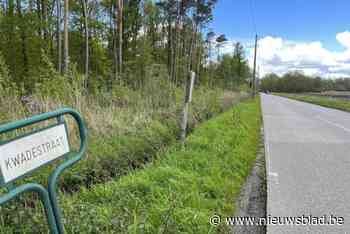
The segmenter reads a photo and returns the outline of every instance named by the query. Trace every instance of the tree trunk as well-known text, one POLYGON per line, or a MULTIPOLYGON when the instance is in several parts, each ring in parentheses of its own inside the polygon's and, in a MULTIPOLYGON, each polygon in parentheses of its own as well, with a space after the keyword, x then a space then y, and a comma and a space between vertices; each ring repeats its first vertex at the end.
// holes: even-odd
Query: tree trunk
POLYGON ((28 3, 28 9, 31 14, 33 11, 33 0, 29 0, 28 3))
POLYGON ((167 24, 167 42, 167 64, 169 71, 169 76, 172 77, 172 59, 172 52, 171 54, 172 48, 172 35, 171 24, 170 15, 169 18, 166 20, 168 21, 167 24))
POLYGON ((177 39, 179 23, 179 19, 178 14, 177 14, 175 22, 175 25, 173 38, 172 55, 172 75, 171 79, 176 85, 176 77, 177 71, 176 73, 177 52, 177 43, 178 45, 177 39))
MULTIPOLYGON (((48 42, 48 5, 47 0, 42 0, 41 2, 42 8, 41 6, 42 14, 42 21, 43 35, 45 42, 47 48, 48 42)), ((45 49, 47 49, 46 47, 45 49)))
POLYGON ((197 45, 197 38, 199 22, 198 23, 197 17, 199 13, 200 4, 198 0, 196 0, 196 10, 193 16, 192 23, 192 31, 193 31, 190 44, 190 51, 189 55, 190 60, 189 67, 188 71, 194 71, 196 64, 197 45))
POLYGON ((57 69, 60 75, 61 73, 62 75, 62 46, 61 29, 61 5, 60 1, 62 0, 56 0, 57 8, 57 51, 58 55, 57 60, 57 69))
MULTIPOLYGON (((196 56, 195 61, 196 59, 196 69, 197 81, 200 76, 201 72, 202 56, 203 50, 202 52, 202 47, 200 45, 200 36, 196 35, 196 45, 195 43, 196 56)), ((201 35, 202 28, 201 25, 199 25, 197 30, 197 34, 201 35)))
POLYGON ((209 87, 213 87, 211 86, 212 84, 213 75, 212 73, 213 69, 212 64, 212 42, 210 38, 208 38, 208 61, 207 61, 209 65, 207 70, 209 75, 209 78, 208 83, 209 87))
POLYGON ((68 34, 68 26, 69 8, 69 0, 64 0, 64 71, 65 75, 68 71, 69 65, 69 50, 68 45, 69 47, 68 34))
MULTIPOLYGON (((7 14, 8 22, 5 28, 6 29, 6 33, 4 35, 5 39, 6 37, 6 41, 7 49, 5 46, 6 51, 4 54, 5 58, 10 68, 15 68, 16 66, 17 60, 15 54, 16 56, 15 29, 15 19, 14 15, 15 7, 14 0, 8 0, 7 5, 7 14)), ((13 74, 18 74, 18 72, 17 71, 13 71, 12 70, 13 74)), ((20 80, 16 77, 13 78, 17 81, 20 80)))
POLYGON ((122 55, 123 45, 123 0, 118 0, 118 12, 119 20, 118 18, 119 27, 118 25, 119 31, 119 44, 118 51, 119 69, 119 74, 121 75, 123 71, 122 69, 123 67, 123 59, 122 55))
POLYGON ((87 6, 88 0, 82 0, 83 6, 84 25, 85 37, 85 83, 84 85, 86 89, 87 87, 88 78, 89 70, 89 38, 88 25, 87 6))
POLYGON ((24 75, 26 75, 28 71, 28 63, 27 46, 27 39, 26 35, 25 28, 23 25, 24 22, 22 21, 24 20, 23 17, 21 7, 21 0, 16 0, 17 10, 18 15, 21 21, 20 28, 21 32, 20 34, 22 47, 23 65, 24 71, 24 75))
POLYGON ((193 31, 190 43, 189 59, 190 59, 188 66, 188 71, 193 71, 195 65, 196 49, 197 34, 198 26, 196 22, 193 22, 193 31))
MULTIPOLYGON (((55 36, 56 36, 54 31, 56 30, 55 26, 51 22, 51 20, 48 23, 48 27, 49 43, 50 57, 53 58, 55 57, 55 50, 54 46, 55 40, 55 36)), ((51 6, 49 7, 48 18, 49 19, 53 19, 55 14, 54 10, 58 0, 54 0, 51 2, 51 6)))
POLYGON ((114 6, 114 26, 115 28, 113 37, 113 41, 114 57, 114 62, 115 76, 115 80, 119 79, 118 78, 118 71, 119 67, 118 58, 118 48, 117 44, 118 26, 118 10, 117 3, 115 3, 114 6))
POLYGON ((37 0, 36 2, 37 8, 37 12, 39 21, 38 34, 42 39, 42 16, 41 5, 40 0, 37 0))
MULTIPOLYGON (((113 1, 110 1, 109 10, 109 34, 110 36, 108 41, 109 45, 108 44, 109 54, 112 59, 113 63, 113 66, 114 64, 112 74, 114 74, 114 79, 118 78, 117 77, 117 63, 115 53, 116 55, 115 40, 115 31, 114 26, 115 20, 113 8, 114 4, 113 1)), ((113 77, 112 79, 108 82, 112 82, 113 81, 113 77)), ((91 35, 91 38, 93 38, 93 35, 91 35)))
POLYGON ((180 31, 180 25, 182 20, 181 9, 181 5, 179 1, 177 7, 178 8, 176 21, 175 26, 175 31, 174 54, 174 68, 173 81, 176 87, 177 83, 178 77, 178 70, 179 58, 180 50, 179 46, 180 42, 179 43, 181 29, 180 31))

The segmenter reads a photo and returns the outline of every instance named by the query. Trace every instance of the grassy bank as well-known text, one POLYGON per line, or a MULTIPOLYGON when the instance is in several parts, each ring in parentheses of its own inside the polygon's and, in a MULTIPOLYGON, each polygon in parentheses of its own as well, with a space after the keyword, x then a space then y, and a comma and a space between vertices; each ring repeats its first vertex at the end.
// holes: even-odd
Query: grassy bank
POLYGON ((345 111, 350 112, 350 102, 346 100, 329 97, 315 96, 300 94, 292 94, 280 93, 276 93, 276 95, 277 95, 293 99, 319 105, 322 106, 341 110, 345 111))
MULTIPOLYGON (((216 213, 227 217, 234 213, 234 200, 239 195, 240 189, 253 164, 257 151, 260 127, 260 112, 259 99, 254 101, 247 101, 239 104, 229 111, 205 123, 196 129, 187 140, 185 148, 175 145, 162 154, 152 163, 143 170, 133 172, 117 180, 94 186, 90 189, 83 189, 72 196, 64 196, 61 201, 64 212, 66 232, 72 233, 212 233, 229 231, 224 225, 214 228, 209 225, 209 217, 216 213)), ((37 231, 45 231, 40 213, 27 213, 34 210, 28 209, 17 216, 21 230, 25 229, 29 232, 33 231, 32 226, 37 231)), ((10 232, 14 230, 12 226, 1 229, 10 232)))
MULTIPOLYGON (((62 175, 59 188, 65 193, 79 190, 82 186, 88 188, 95 184, 103 183, 123 176, 138 168, 142 168, 158 156, 170 145, 176 142, 178 134, 178 121, 181 109, 183 96, 182 89, 176 89, 172 99, 165 100, 164 97, 155 92, 151 95, 143 96, 130 90, 124 91, 124 95, 118 94, 123 98, 118 98, 110 94, 106 96, 85 96, 78 92, 70 92, 63 98, 48 97, 37 95, 32 96, 32 102, 39 106, 39 110, 33 109, 20 101, 20 96, 0 95, 0 104, 2 108, 0 114, 0 122, 3 123, 28 117, 40 112, 47 112, 63 106, 71 106, 79 111, 85 119, 89 132, 87 157, 62 175)), ((195 93, 189 117, 189 128, 193 129, 200 123, 215 116, 245 96, 244 94, 220 91, 203 87, 198 87, 195 93)), ((33 209, 33 202, 37 199, 28 193, 22 198, 0 207, 0 225, 10 223, 13 227, 17 226, 21 227, 21 217, 23 209, 29 209, 31 214, 33 209)), ((26 182, 38 181, 45 184, 52 168, 47 167, 32 176, 25 179, 26 182)), ((76 146, 75 129, 71 120, 67 119, 71 132, 73 147, 76 146)), ((13 233, 0 228, 0 233, 13 233)), ((6 191, 0 189, 0 195, 6 191)))
MULTIPOLYGON (((147 96, 136 93, 125 88, 118 88, 118 94, 109 94, 90 97, 72 91, 63 98, 50 98, 37 95, 30 98, 31 105, 24 104, 20 101, 20 97, 10 96, 0 96, 1 112, 1 123, 21 119, 33 115, 37 112, 47 112, 63 106, 71 106, 79 111, 86 121, 89 132, 88 152, 86 158, 70 170, 63 174, 61 181, 60 188, 68 192, 78 190, 81 186, 89 187, 93 184, 102 183, 125 174, 134 169, 142 167, 146 163, 151 161, 158 152, 175 142, 179 134, 178 120, 181 112, 183 93, 182 89, 168 89, 172 95, 168 99, 156 92, 147 96)), ((199 87, 194 94, 193 102, 189 118, 189 128, 193 129, 198 124, 218 114, 239 100, 242 94, 229 92, 223 93, 218 90, 199 87)), ((39 181, 45 182, 52 168, 46 168, 33 178, 30 178, 26 181, 39 181)), ((76 145, 75 130, 73 122, 68 119, 74 146, 76 145)))
MULTIPOLYGON (((65 209, 69 222, 66 227, 68 232, 86 232, 123 233, 127 230, 134 233, 206 233, 210 231, 215 232, 219 230, 211 227, 208 222, 210 216, 216 213, 229 216, 234 212, 233 201, 239 193, 241 185, 248 174, 256 154, 259 136, 260 124, 260 117, 258 100, 240 104, 230 111, 200 126, 189 138, 184 149, 177 146, 170 149, 157 161, 144 170, 123 178, 118 181, 95 187, 91 190, 85 190, 78 194, 65 200, 65 209)), ((220 230, 225 230, 224 225, 220 230)))

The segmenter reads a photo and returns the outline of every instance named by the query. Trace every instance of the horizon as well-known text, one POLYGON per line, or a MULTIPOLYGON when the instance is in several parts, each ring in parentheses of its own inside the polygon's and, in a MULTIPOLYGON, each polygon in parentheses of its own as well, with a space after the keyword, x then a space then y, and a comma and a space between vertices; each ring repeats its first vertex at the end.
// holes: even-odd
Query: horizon
POLYGON ((350 5, 343 0, 338 0, 330 2, 320 2, 313 0, 306 2, 298 0, 283 3, 275 0, 264 2, 253 0, 242 2, 234 2, 227 0, 220 0, 214 10, 214 18, 208 27, 213 29, 218 35, 225 34, 228 40, 227 45, 224 46, 222 53, 229 53, 233 51, 233 43, 238 41, 242 43, 245 48, 246 54, 251 67, 254 53, 253 43, 255 33, 259 35, 258 48, 258 55, 257 64, 260 66, 261 76, 271 73, 282 75, 290 71, 302 71, 305 75, 314 76, 319 76, 323 78, 335 78, 350 77, 350 28, 346 20, 347 14, 350 10, 350 5), (337 12, 329 17, 328 12, 337 12))

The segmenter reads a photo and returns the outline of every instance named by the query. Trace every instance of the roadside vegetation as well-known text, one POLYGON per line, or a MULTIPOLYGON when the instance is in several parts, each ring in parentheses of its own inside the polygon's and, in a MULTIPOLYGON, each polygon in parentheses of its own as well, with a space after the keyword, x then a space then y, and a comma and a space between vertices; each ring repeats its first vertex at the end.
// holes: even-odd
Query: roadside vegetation
POLYGON ((260 82, 260 90, 266 92, 264 91, 272 92, 277 95, 286 97, 319 105, 346 111, 350 111, 350 102, 347 100, 350 96, 350 79, 346 78, 328 79, 323 79, 319 77, 308 76, 299 72, 289 72, 282 76, 279 76, 275 74, 267 74, 260 82))
POLYGON ((350 102, 347 100, 342 99, 338 98, 323 96, 316 96, 305 94, 292 94, 280 93, 276 93, 277 95, 293 99, 310 103, 315 104, 322 106, 341 110, 345 111, 350 112, 350 102))
MULTIPOLYGON (((138 168, 142 168, 144 164, 151 161, 157 152, 177 141, 179 134, 179 122, 182 109, 184 92, 181 87, 172 87, 170 82, 155 78, 147 84, 155 87, 145 87, 153 90, 133 90, 127 87, 118 87, 110 93, 106 92, 99 95, 85 95, 79 85, 65 81, 69 83, 63 88, 54 89, 55 81, 50 81, 47 85, 54 90, 48 95, 41 92, 33 93, 28 101, 21 101, 22 96, 11 93, 14 88, 9 91, 0 92, 1 122, 7 122, 22 119, 38 113, 51 111, 64 106, 69 106, 78 110, 86 121, 89 133, 88 144, 88 151, 85 159, 72 169, 64 173, 61 181, 60 188, 67 192, 77 191, 81 186, 89 187, 93 184, 104 182, 128 173, 130 171, 138 168)), ((194 129, 198 124, 215 116, 249 95, 243 91, 224 91, 219 88, 203 86, 195 87, 194 95, 189 114, 188 132, 194 129)), ((48 167, 33 177, 26 180, 45 182, 52 168, 48 167)), ((74 122, 67 118, 73 147, 77 148, 78 141, 75 130, 74 122)), ((2 135, 0 139, 6 139, 12 136, 2 135)), ((57 77, 57 79, 65 79, 65 77, 57 77)))
MULTIPOLYGON (((204 29, 212 19, 216 0, 196 1, 139 1, 130 2, 118 1, 40 1, 35 4, 32 0, 27 2, 7 0, 0 10, 0 124, 10 122, 66 106, 77 109, 85 119, 89 133, 88 151, 86 159, 63 176, 60 188, 67 192, 76 191, 82 186, 89 187, 93 184, 102 183, 125 174, 151 161, 156 153, 177 140, 179 133, 179 124, 184 98, 184 88, 187 82, 190 70, 196 72, 196 81, 189 115, 188 132, 192 131, 196 125, 220 113, 242 98, 247 97, 248 81, 251 74, 241 43, 237 43, 232 55, 222 55, 218 53, 227 39, 222 35, 217 35, 212 31, 204 29)), ((78 142, 72 122, 68 120, 73 147, 78 142)), ((48 168, 32 180, 45 181, 51 168, 48 168)), ((9 135, 1 135, 0 140, 12 137, 9 135)))
MULTIPOLYGON (((183 89, 179 87, 171 87, 171 83, 164 85, 162 90, 157 88, 161 80, 156 77, 152 82, 155 88, 145 93, 141 90, 136 91, 126 87, 117 87, 122 98, 117 99, 126 104, 114 103, 113 93, 101 93, 101 96, 95 95, 84 95, 83 91, 70 82, 62 89, 58 88, 56 97, 51 92, 48 96, 41 92, 33 93, 28 103, 21 101, 22 96, 12 92, 15 88, 6 87, 0 94, 1 112, 1 118, 3 122, 25 118, 37 113, 49 111, 64 106, 70 106, 78 110, 85 119, 89 131, 88 150, 86 157, 74 167, 63 174, 60 183, 59 187, 63 193, 77 192, 82 188, 89 188, 93 185, 104 183, 111 180, 115 180, 137 169, 141 169, 151 162, 168 147, 177 141, 179 134, 179 118, 183 103, 183 89), (170 98, 167 93, 173 93, 170 98)), ((205 86, 200 86, 195 89, 190 111, 188 130, 192 131, 198 124, 215 116, 247 96, 246 92, 228 90, 224 91, 220 88, 209 88, 205 86)), ((27 194, 21 198, 0 207, 0 222, 1 226, 10 224, 13 229, 22 232, 21 217, 23 211, 35 207, 36 213, 40 213, 41 209, 36 202, 37 197, 27 194)), ((45 184, 52 169, 51 165, 43 169, 18 184, 31 181, 40 182, 45 184)), ((78 141, 73 123, 67 119, 71 133, 71 138, 75 147, 78 141)), ((50 81, 47 87, 53 87, 54 81, 50 81)), ((40 225, 45 225, 45 221, 41 218, 40 225)), ((0 136, 4 139, 11 136, 0 136)), ((7 231, 3 233, 10 233, 13 231, 7 231)), ((0 194, 6 192, 2 190, 0 194)))
POLYGON ((275 92, 290 93, 297 93, 316 92, 316 93, 328 91, 350 91, 350 79, 345 78, 329 79, 319 77, 315 76, 309 76, 304 74, 296 71, 287 73, 281 76, 274 74, 268 74, 263 77, 260 82, 260 90, 265 91, 275 92))
MULTIPOLYGON (((199 126, 186 140, 185 147, 177 143, 158 155, 156 160, 146 166, 143 170, 132 172, 118 180, 94 186, 89 189, 84 189, 73 195, 66 195, 61 198, 62 207, 64 212, 65 228, 68 233, 228 233, 229 227, 222 225, 215 227, 210 226, 209 219, 212 215, 217 214, 224 216, 230 216, 235 212, 234 201, 239 194, 241 187, 250 171, 255 159, 259 143, 261 118, 259 98, 243 102, 237 105, 232 109, 199 126)), ((41 231, 45 232, 45 227, 40 209, 25 209, 16 216, 21 229, 28 232, 32 232, 34 227, 36 232, 41 231)), ((12 232, 16 225, 2 227, 1 230, 12 232)))
MULTIPOLYGON (((227 40, 224 34, 217 35, 206 27, 212 19, 216 0, 193 1, 101 1, 89 0, 73 1, 63 0, 23 1, 5 0, 0 9, 0 125, 63 107, 72 107, 82 114, 88 129, 88 151, 84 159, 62 175, 59 186, 68 219, 64 220, 69 231, 78 233, 103 231, 110 232, 114 224, 120 232, 125 228, 140 229, 143 224, 145 231, 162 230, 182 230, 182 224, 185 230, 190 230, 189 223, 197 219, 190 219, 179 222, 178 218, 185 212, 185 205, 189 205, 188 212, 192 212, 193 204, 198 206, 203 196, 191 197, 191 202, 182 197, 190 185, 198 195, 205 190, 211 197, 210 209, 217 205, 218 211, 229 211, 227 199, 234 199, 216 187, 216 179, 228 185, 228 178, 238 178, 237 187, 245 175, 252 152, 247 150, 248 159, 242 158, 243 145, 249 142, 254 146, 254 138, 246 135, 255 131, 255 119, 260 114, 256 102, 239 105, 235 118, 242 118, 234 125, 239 131, 231 136, 243 138, 234 140, 223 130, 229 126, 230 113, 218 118, 218 127, 214 122, 206 124, 198 131, 197 138, 190 135, 199 124, 216 116, 247 97, 251 73, 242 44, 237 42, 231 54, 220 55, 220 51, 227 40), (190 137, 185 149, 180 149, 177 142, 186 86, 190 72, 195 72, 196 76, 187 129, 190 137), (84 210, 85 205, 94 202, 94 193, 108 185, 111 191, 119 191, 115 186, 122 187, 114 199, 120 196, 120 202, 114 201, 115 205, 102 205, 106 211, 125 216, 114 219, 104 219, 103 211, 95 209, 94 205, 84 210), (237 142, 237 157, 231 166, 238 168, 238 175, 227 172, 225 163, 210 161, 221 156, 226 163, 230 159, 220 151, 230 152, 237 142), (179 199, 172 197, 167 187, 163 187, 162 180, 172 183, 170 171, 181 187, 173 189, 179 199), (201 154, 203 158, 193 157, 193 173, 185 167, 184 153, 197 155, 201 154), (130 202, 138 206, 142 199, 146 208, 153 210, 153 218, 135 208, 130 202), (196 171, 203 166, 203 173, 209 169, 208 178, 196 171), (203 176, 204 190, 197 180, 196 175, 203 176), (96 210, 98 219, 86 226, 96 210), (82 209, 69 205, 78 199, 82 209), (183 211, 165 207, 170 204, 181 207, 183 211), (211 134, 224 134, 213 141, 211 134), (202 130, 212 125, 219 129, 202 130), (149 196, 143 191, 142 187, 152 192, 149 196), (140 186, 131 182, 132 178, 139 181, 140 186), (174 203, 166 203, 169 198, 174 198, 174 203), (214 185, 213 196, 208 189, 214 185), (175 164, 173 157, 178 158, 179 165, 175 164), (158 196, 158 189, 161 199, 157 202, 158 196), (195 184, 187 184, 193 179, 195 184), (221 169, 226 175, 220 175, 221 169), (189 180, 181 181, 181 177, 189 180), (81 230, 73 228, 73 224, 81 230)), ((41 208, 34 195, 27 194, 21 198, 0 207, 0 233, 25 232, 36 232, 46 225, 40 216, 41 208), (32 224, 24 225, 29 214, 32 224)), ((54 164, 44 168, 33 175, 15 183, 38 182, 45 184, 54 164)), ((71 118, 66 118, 73 149, 77 148, 78 140, 76 128, 71 118)), ((0 135, 0 142, 33 129, 29 127, 12 133, 0 135)), ((203 225, 205 210, 199 217, 199 223, 203 225)), ((7 192, 4 188, 0 188, 0 196, 7 192)), ((47 123, 33 126, 38 129, 47 123)))

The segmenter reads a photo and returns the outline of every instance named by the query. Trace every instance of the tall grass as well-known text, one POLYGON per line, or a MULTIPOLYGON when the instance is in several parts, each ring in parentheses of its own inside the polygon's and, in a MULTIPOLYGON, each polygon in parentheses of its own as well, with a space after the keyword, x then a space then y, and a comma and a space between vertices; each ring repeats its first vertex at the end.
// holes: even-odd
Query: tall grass
MULTIPOLYGON (((61 184, 66 191, 75 190, 82 185, 88 186, 92 184, 102 182, 126 173, 131 169, 142 167, 144 163, 150 161, 157 152, 177 139, 179 129, 178 122, 182 107, 183 90, 179 88, 168 91, 173 92, 173 96, 164 103, 164 99, 155 93, 148 95, 137 92, 124 87, 114 87, 117 91, 95 95, 84 95, 73 88, 66 87, 65 91, 66 95, 45 96, 41 93, 34 93, 27 102, 23 103, 20 96, 1 95, 0 99, 2 122, 7 122, 28 117, 37 113, 50 111, 67 106, 77 109, 85 119, 89 132, 89 145, 86 159, 77 166, 65 174, 61 184)), ((240 99, 245 94, 226 92, 224 95, 221 91, 204 87, 198 87, 195 91, 189 119, 189 128, 193 129, 197 124, 210 118, 221 112, 240 99)), ((77 149, 78 140, 74 123, 71 119, 67 119, 73 144, 77 149)), ((40 174, 41 180, 46 178, 50 168, 40 174)))
MULTIPOLYGON (((165 152, 158 154, 157 160, 147 166, 144 170, 132 172, 118 180, 94 186, 89 189, 83 189, 75 194, 62 197, 61 202, 64 213, 64 223, 67 233, 229 233, 229 227, 223 224, 217 227, 210 226, 209 219, 212 215, 231 216, 234 212, 234 200, 239 194, 240 189, 253 164, 258 147, 260 126, 261 121, 259 99, 239 104, 230 111, 207 122, 196 129, 186 141, 185 148, 179 144, 171 147, 165 152)), ((2 226, 2 230, 9 232, 20 230, 28 232, 45 232, 47 228, 39 205, 35 210, 27 209, 18 214, 17 224, 22 224, 16 228, 16 224, 2 226)))
MULTIPOLYGON (((88 128, 89 133, 87 157, 62 175, 59 187, 64 194, 79 190, 83 187, 88 188, 95 184, 103 183, 127 174, 138 168, 142 168, 151 161, 169 145, 176 142, 178 134, 178 122, 183 102, 183 89, 164 84, 159 92, 153 86, 151 94, 147 87, 143 90, 133 90, 125 86, 114 85, 111 90, 101 90, 95 93, 86 93, 81 87, 83 80, 77 75, 77 79, 72 81, 71 77, 52 77, 55 79, 43 83, 28 97, 23 100, 22 92, 9 88, 0 91, 0 124, 29 117, 36 114, 50 111, 63 107, 71 107, 78 110, 84 118, 88 128)), ((189 118, 189 128, 193 129, 198 124, 218 114, 246 95, 243 93, 222 92, 222 90, 199 86, 194 90, 194 96, 189 118)), ((41 210, 41 206, 36 203, 36 197, 26 195, 23 199, 17 200, 0 207, 0 226, 4 227, 11 223, 11 228, 18 226, 18 230, 22 230, 21 226, 23 210, 41 210)), ((45 184, 54 164, 43 169, 22 181, 17 183, 33 181, 45 184)), ((70 131, 70 137, 74 147, 77 147, 78 140, 74 123, 71 119, 67 118, 70 131)), ((0 136, 0 141, 24 133, 18 130, 17 132, 0 136)), ((41 222, 38 226, 45 226, 45 222, 41 222)), ((30 131, 30 127, 23 130, 30 131)), ((34 127, 42 127, 41 124, 34 127)), ((5 193, 1 189, 0 194, 5 193)))

